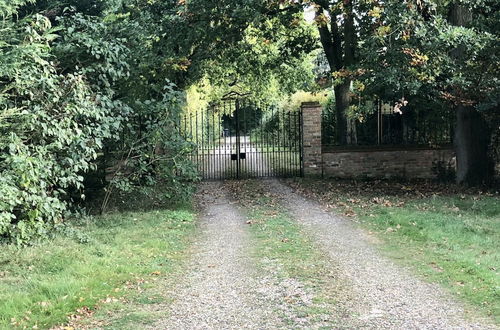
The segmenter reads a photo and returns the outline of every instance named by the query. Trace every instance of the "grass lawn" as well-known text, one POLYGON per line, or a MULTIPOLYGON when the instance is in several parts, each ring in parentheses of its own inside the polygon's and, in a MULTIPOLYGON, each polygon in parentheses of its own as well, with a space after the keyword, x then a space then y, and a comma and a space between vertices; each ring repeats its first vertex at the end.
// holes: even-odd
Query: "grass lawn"
POLYGON ((308 196, 317 199, 376 234, 383 241, 382 248, 388 255, 402 263, 409 266, 430 281, 439 283, 464 300, 478 307, 483 313, 493 317, 500 324, 500 197, 498 192, 482 192, 478 190, 464 190, 457 187, 426 183, 391 183, 382 181, 366 182, 344 181, 319 181, 299 179, 288 182, 308 196))
POLYGON ((23 328, 49 328, 56 325, 67 323, 69 319, 76 320, 90 316, 105 304, 129 299, 134 292, 160 277, 167 277, 181 265, 189 240, 195 228, 195 215, 190 206, 171 209, 119 213, 83 220, 51 239, 30 247, 17 248, 13 246, 2 246, 0 253, 0 329, 23 328))

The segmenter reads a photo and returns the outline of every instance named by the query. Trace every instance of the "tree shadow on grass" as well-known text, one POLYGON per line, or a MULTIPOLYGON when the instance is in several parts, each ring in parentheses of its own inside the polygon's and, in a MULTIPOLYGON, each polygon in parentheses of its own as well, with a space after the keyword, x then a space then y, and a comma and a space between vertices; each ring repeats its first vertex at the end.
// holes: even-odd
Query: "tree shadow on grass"
POLYGON ((87 214, 93 215, 97 215, 132 212, 147 212, 159 210, 180 209, 192 209, 192 199, 195 186, 193 183, 193 187, 187 192, 174 196, 167 194, 168 188, 162 185, 157 185, 153 187, 148 187, 140 188, 131 192, 116 191, 110 196, 109 201, 104 211, 102 209, 102 205, 106 194, 104 190, 94 191, 88 194, 87 200, 79 205, 87 214))

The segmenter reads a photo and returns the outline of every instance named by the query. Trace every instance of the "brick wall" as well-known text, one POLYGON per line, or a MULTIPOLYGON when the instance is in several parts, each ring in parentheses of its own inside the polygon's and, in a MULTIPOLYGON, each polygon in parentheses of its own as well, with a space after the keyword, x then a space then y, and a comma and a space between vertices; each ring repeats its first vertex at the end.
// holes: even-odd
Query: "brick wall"
POLYGON ((452 147, 436 149, 409 146, 389 147, 358 147, 354 146, 338 147, 321 147, 321 117, 322 107, 317 103, 302 103, 303 153, 304 176, 315 176, 322 175, 326 177, 351 178, 434 178, 437 176, 432 169, 435 161, 441 161, 446 165, 454 165, 454 153, 452 147))
POLYGON ((436 176, 432 169, 434 161, 442 161, 446 164, 454 165, 454 153, 451 147, 439 149, 411 148, 405 148, 401 147, 399 150, 394 148, 364 149, 342 149, 338 150, 325 148, 322 153, 323 173, 324 177, 353 178, 389 178, 393 177, 406 178, 435 178, 436 176))

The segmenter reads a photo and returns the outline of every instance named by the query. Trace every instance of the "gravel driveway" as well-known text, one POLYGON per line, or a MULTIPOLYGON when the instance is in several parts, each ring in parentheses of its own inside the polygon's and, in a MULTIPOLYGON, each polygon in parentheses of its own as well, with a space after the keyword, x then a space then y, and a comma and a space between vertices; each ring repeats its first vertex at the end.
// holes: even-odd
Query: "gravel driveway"
MULTIPOLYGON (((277 180, 268 180, 263 183, 267 191, 276 196, 280 202, 303 228, 305 235, 312 237, 315 245, 324 254, 327 265, 336 276, 332 278, 334 288, 348 287, 349 294, 342 294, 343 290, 338 291, 336 302, 338 308, 332 308, 330 321, 320 328, 333 329, 498 329, 486 320, 473 319, 461 305, 436 285, 430 284, 418 279, 403 268, 396 265, 379 253, 373 245, 373 239, 364 231, 353 226, 351 222, 324 211, 319 203, 304 198, 277 180), (342 319, 338 319, 333 309, 347 311, 342 319)), ((166 293, 174 300, 167 308, 168 317, 155 323, 151 329, 285 329, 308 328, 300 323, 284 323, 282 315, 293 311, 284 309, 282 305, 283 297, 302 292, 305 297, 308 292, 292 279, 275 279, 272 271, 258 271, 250 252, 253 244, 246 220, 237 203, 225 195, 226 185, 222 183, 204 183, 201 187, 199 202, 201 211, 200 224, 200 236, 193 248, 192 259, 183 277, 179 278, 179 283, 166 293)), ((295 317, 288 315, 290 319, 300 319, 300 315, 295 317)))
POLYGON ((224 195, 222 183, 204 183, 200 191, 202 212, 201 217, 201 236, 193 248, 195 251, 185 277, 180 279, 179 285, 175 287, 171 295, 175 301, 168 307, 169 318, 160 321, 152 326, 153 329, 268 329, 283 328, 279 317, 275 315, 271 299, 265 296, 276 289, 269 283, 260 283, 255 275, 253 264, 248 254, 250 247, 245 216, 241 215, 236 205, 224 195))
POLYGON ((381 255, 373 246, 373 239, 365 231, 355 228, 349 221, 325 211, 319 203, 307 199, 297 194, 289 187, 275 180, 265 183, 271 192, 279 197, 282 203, 296 219, 314 239, 319 247, 329 255, 331 266, 339 276, 339 281, 351 283, 355 301, 342 301, 341 296, 338 303, 345 303, 352 309, 352 315, 358 320, 351 320, 362 328, 377 329, 498 329, 486 320, 471 320, 463 306, 454 300, 437 285, 431 284, 418 279, 407 271, 381 255))

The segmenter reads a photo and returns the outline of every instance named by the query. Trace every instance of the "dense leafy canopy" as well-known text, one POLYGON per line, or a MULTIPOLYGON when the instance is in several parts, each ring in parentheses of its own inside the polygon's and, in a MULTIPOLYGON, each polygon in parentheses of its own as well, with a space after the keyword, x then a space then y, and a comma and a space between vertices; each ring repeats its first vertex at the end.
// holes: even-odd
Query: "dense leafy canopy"
POLYGON ((336 108, 334 133, 345 135, 348 120, 359 119, 374 108, 361 105, 378 98, 391 102, 405 98, 412 105, 424 104, 435 111, 447 111, 459 104, 470 106, 489 119, 490 129, 498 129, 499 73, 499 6, 495 0, 472 1, 424 0, 393 1, 361 0, 324 1, 202 0, 0 0, 0 182, 0 238, 21 243, 43 235, 63 220, 74 205, 104 189, 103 210, 115 189, 130 190, 163 183, 166 197, 185 197, 197 175, 187 156, 193 146, 182 139, 177 126, 183 111, 197 111, 230 91, 249 92, 254 99, 283 103, 286 108, 311 95, 300 91, 319 91, 314 63, 325 53, 336 100, 323 101, 336 108), (466 24, 454 24, 449 13, 459 3, 473 19, 466 24), (304 21, 304 10, 315 14, 314 22, 304 21))
POLYGON ((92 198, 98 189, 105 189, 102 211, 115 189, 130 190, 160 184, 165 185, 165 198, 181 198, 190 191, 190 182, 198 175, 186 157, 193 147, 180 136, 178 126, 180 116, 185 106, 185 90, 196 85, 208 99, 219 97, 233 87, 232 80, 242 89, 252 89, 259 95, 270 82, 276 87, 271 97, 292 91, 299 85, 314 84, 309 65, 298 60, 314 48, 315 40, 310 37, 311 27, 302 23, 288 29, 278 17, 268 18, 260 14, 268 8, 259 1, 124 1, 72 0, 8 1, 1 0, 0 14, 3 18, 0 39, 0 237, 21 243, 43 236, 55 225, 62 222, 68 210, 85 197, 92 198), (216 86, 210 96, 202 87, 204 82, 216 86))

